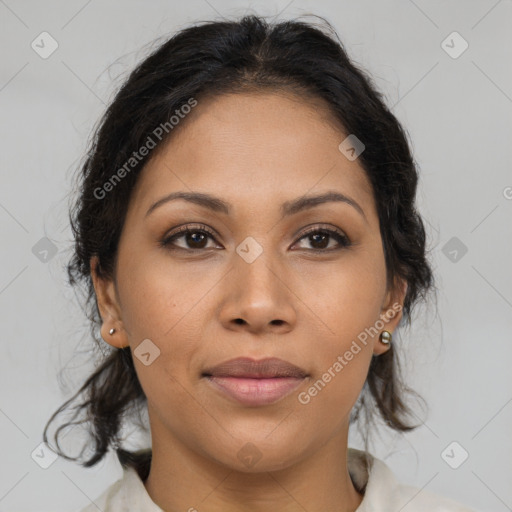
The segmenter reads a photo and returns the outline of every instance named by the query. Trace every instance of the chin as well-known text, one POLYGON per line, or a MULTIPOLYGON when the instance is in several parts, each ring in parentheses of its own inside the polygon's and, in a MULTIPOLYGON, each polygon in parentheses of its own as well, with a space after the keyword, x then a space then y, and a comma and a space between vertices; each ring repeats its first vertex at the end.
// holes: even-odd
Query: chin
POLYGON ((258 435, 240 435, 230 441, 229 444, 222 453, 210 453, 211 457, 221 464, 234 471, 245 473, 257 473, 277 471, 291 467, 301 459, 305 454, 301 451, 297 451, 297 447, 302 445, 296 443, 297 436, 290 434, 289 443, 283 438, 282 434, 273 438, 265 433, 258 435))

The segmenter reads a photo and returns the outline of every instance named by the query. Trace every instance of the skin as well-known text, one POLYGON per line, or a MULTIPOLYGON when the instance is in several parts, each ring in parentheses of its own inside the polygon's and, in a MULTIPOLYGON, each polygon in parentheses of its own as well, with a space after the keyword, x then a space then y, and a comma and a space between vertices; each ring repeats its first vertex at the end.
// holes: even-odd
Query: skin
MULTIPOLYGON (((386 269, 377 213, 370 183, 357 159, 350 162, 337 147, 346 136, 320 103, 281 92, 230 94, 202 100, 180 124, 169 141, 157 150, 142 172, 131 199, 120 242, 114 279, 98 279, 95 270, 96 258, 91 259, 92 275, 102 319, 102 337, 114 347, 130 346, 132 351, 146 338, 159 348, 160 356, 147 366, 134 356, 137 374, 147 397, 153 449, 152 467, 144 484, 152 500, 164 510, 250 511, 354 511, 364 498, 354 489, 347 467, 347 439, 350 412, 364 384, 372 355, 381 356, 389 347, 371 336, 366 345, 306 406, 298 402, 298 394, 309 389, 366 328, 372 326, 396 304, 402 305, 407 286, 401 282, 394 290, 386 289, 386 269), (269 406, 249 407, 233 401, 212 387, 200 374, 207 367, 241 355, 255 359, 277 356, 306 370, 309 376, 294 393, 269 406), (283 202, 333 189, 351 197, 363 208, 364 216, 346 202, 328 202, 285 218, 279 212, 283 202), (176 191, 197 191, 217 196, 233 205, 228 216, 183 200, 167 202, 145 217, 147 209, 163 196, 176 191), (202 223, 217 235, 198 244, 184 235, 173 243, 182 250, 158 246, 177 226, 189 223, 197 230, 202 223), (323 245, 302 234, 306 226, 341 230, 353 244, 344 248, 332 237, 323 245), (264 252, 249 264, 235 250, 246 237, 255 238, 264 252), (236 455, 250 441, 262 457, 249 468, 236 455)), ((402 316, 400 311, 381 328, 393 332, 402 316)))

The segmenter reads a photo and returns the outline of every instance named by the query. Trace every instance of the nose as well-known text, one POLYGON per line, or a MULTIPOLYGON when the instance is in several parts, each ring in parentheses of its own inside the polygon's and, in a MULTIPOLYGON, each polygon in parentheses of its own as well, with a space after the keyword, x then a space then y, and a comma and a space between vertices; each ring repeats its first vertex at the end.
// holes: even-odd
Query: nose
POLYGON ((296 298, 290 286, 293 287, 287 278, 291 274, 278 266, 275 261, 270 263, 265 251, 255 260, 249 263, 235 253, 234 260, 234 268, 227 274, 222 303, 220 310, 220 320, 224 327, 230 330, 248 331, 255 334, 267 332, 284 333, 292 330, 296 322, 296 298))

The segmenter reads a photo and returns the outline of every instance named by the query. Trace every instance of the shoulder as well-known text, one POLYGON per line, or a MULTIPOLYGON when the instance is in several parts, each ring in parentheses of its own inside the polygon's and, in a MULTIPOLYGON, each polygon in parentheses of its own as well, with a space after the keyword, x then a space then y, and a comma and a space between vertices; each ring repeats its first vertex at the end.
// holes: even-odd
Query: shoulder
POLYGON ((108 487, 103 493, 92 502, 84 508, 83 508, 76 512, 97 512, 99 509, 105 512, 112 509, 113 504, 117 501, 122 497, 123 482, 123 478, 121 478, 108 487))
POLYGON ((135 510, 138 512, 163 512, 151 499, 146 490, 143 482, 135 470, 131 468, 124 468, 122 477, 109 486, 103 493, 87 506, 75 512, 98 512, 99 509, 103 512, 129 512, 135 510))
POLYGON ((403 512, 476 512, 473 510, 452 500, 419 488, 402 484, 398 481, 389 467, 381 460, 359 450, 349 448, 348 463, 350 473, 355 485, 364 489, 364 498, 356 512, 387 512, 391 510, 399 510, 403 512))

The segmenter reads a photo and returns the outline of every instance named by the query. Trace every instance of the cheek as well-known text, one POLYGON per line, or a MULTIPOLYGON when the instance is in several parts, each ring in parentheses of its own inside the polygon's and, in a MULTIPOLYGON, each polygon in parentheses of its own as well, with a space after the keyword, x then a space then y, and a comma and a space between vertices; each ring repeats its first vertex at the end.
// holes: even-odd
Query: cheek
POLYGON ((197 320, 197 315, 204 314, 204 304, 198 298, 198 294, 206 292, 203 288, 199 289, 200 284, 182 274, 163 269, 160 264, 139 264, 134 257, 123 266, 119 265, 119 290, 122 306, 123 323, 127 331, 136 371, 142 387, 149 401, 162 404, 175 410, 186 408, 186 399, 191 396, 184 390, 189 388, 187 374, 201 339, 201 325, 197 320))
POLYGON ((345 260, 325 274, 308 276, 302 282, 302 294, 307 297, 307 305, 314 314, 314 344, 319 349, 313 351, 316 373, 300 402, 306 407, 331 416, 341 421, 344 415, 349 413, 365 382, 373 352, 373 337, 378 336, 373 328, 379 319, 385 288, 385 268, 383 262, 377 259, 368 250, 367 254, 358 253, 345 260))
POLYGON ((340 337, 321 350, 316 352, 317 356, 317 371, 312 375, 309 383, 297 396, 298 406, 305 416, 312 419, 322 417, 323 421, 318 427, 326 435, 346 424, 351 411, 364 385, 372 356, 372 350, 370 344, 361 343, 356 339, 340 337))
POLYGON ((336 352, 343 351, 345 346, 376 323, 379 317, 386 290, 386 272, 382 253, 378 253, 378 247, 373 250, 360 249, 346 255, 342 260, 329 264, 318 265, 306 272, 300 272, 293 286, 294 291, 303 301, 306 306, 305 311, 310 316, 319 336, 324 338, 323 346, 330 357, 336 352))
POLYGON ((196 322, 191 321, 200 309, 209 289, 215 286, 219 278, 211 272, 202 272, 182 264, 176 264, 155 249, 153 253, 138 251, 125 251, 119 260, 118 277, 123 319, 123 323, 127 326, 131 344, 143 339, 148 338, 159 344, 178 337, 182 340, 198 339, 192 335, 198 326, 196 322), (190 330, 189 335, 184 335, 182 330, 190 330), (125 256, 129 253, 130 257, 125 256))

